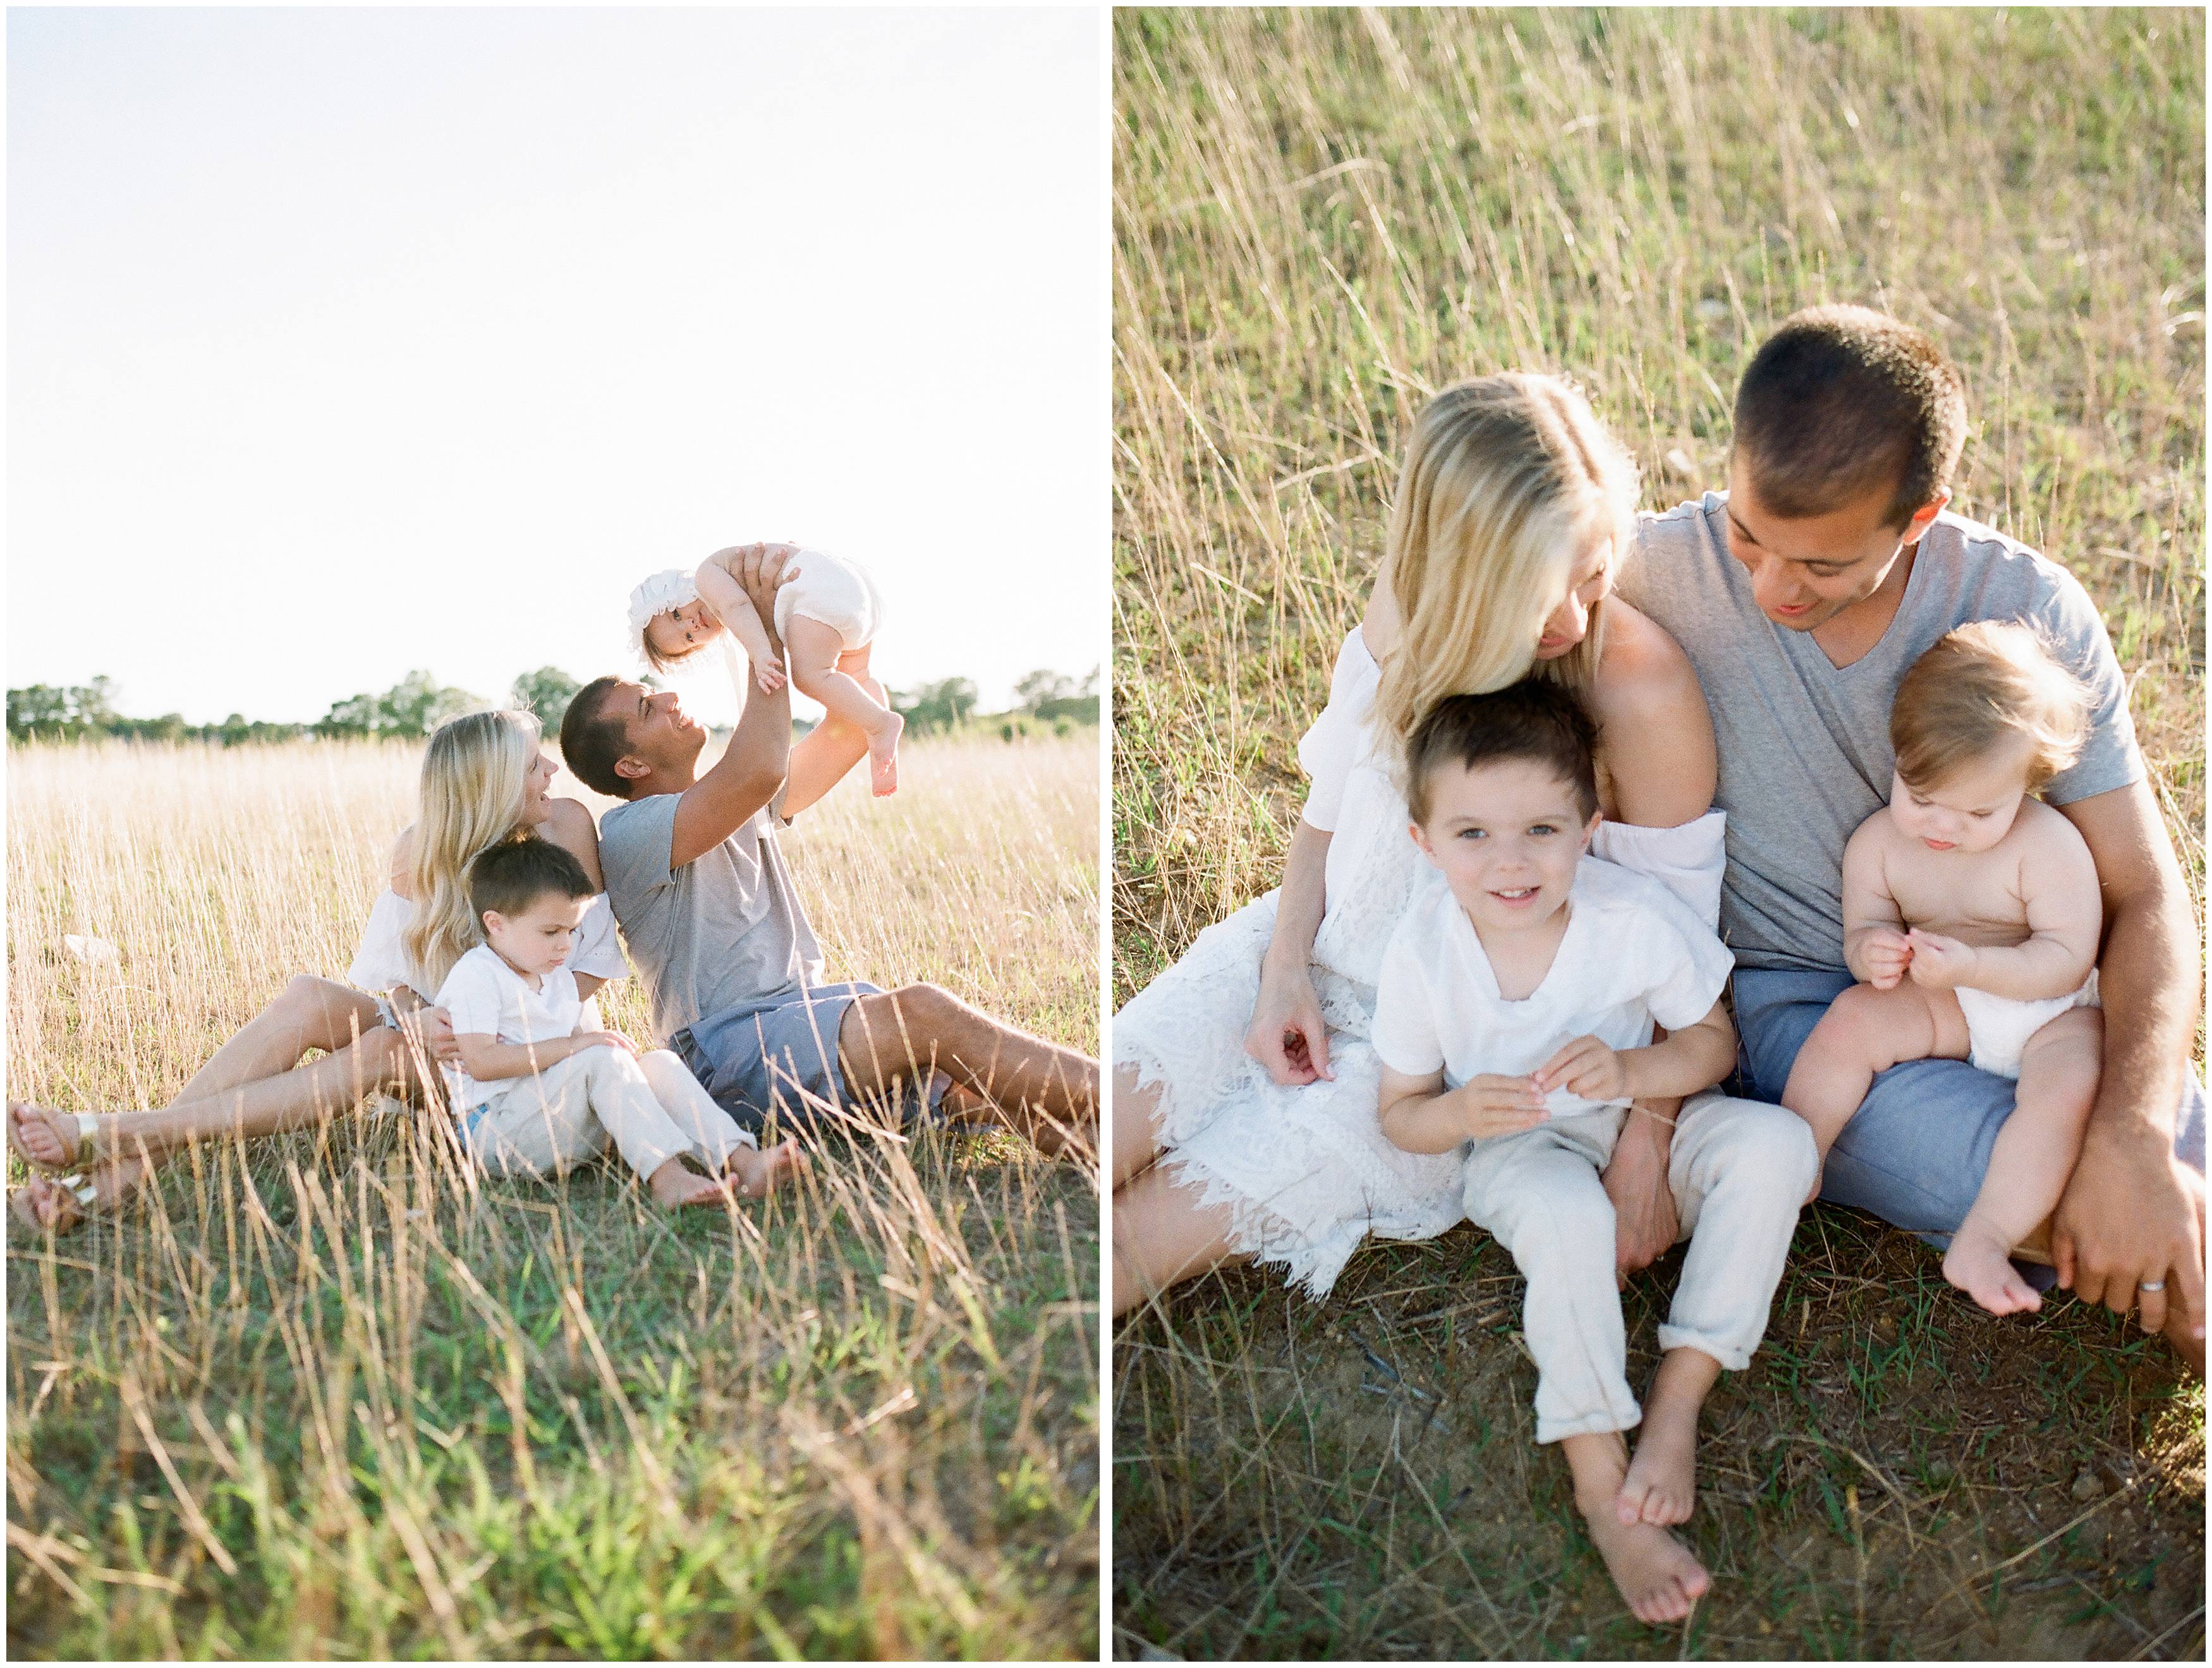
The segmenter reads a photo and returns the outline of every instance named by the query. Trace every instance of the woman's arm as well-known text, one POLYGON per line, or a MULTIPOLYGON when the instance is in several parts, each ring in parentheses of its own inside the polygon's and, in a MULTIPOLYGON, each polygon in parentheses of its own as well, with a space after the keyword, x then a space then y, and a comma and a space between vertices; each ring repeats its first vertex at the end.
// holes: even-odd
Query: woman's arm
POLYGON ((1275 925, 1261 964, 1260 987, 1244 1046, 1278 1084, 1299 1085, 1334 1078, 1329 1066, 1327 1030, 1310 970, 1311 952, 1325 908, 1326 862, 1332 834, 1301 820, 1293 836, 1279 895, 1275 925))
POLYGON ((549 800, 549 815, 541 829, 542 836, 567 851, 579 861, 596 893, 605 889, 599 859, 596 825, 589 810, 579 802, 562 798, 549 800))
POLYGON ((1599 726, 1598 750, 1613 788, 1611 820, 1655 828, 1673 828, 1694 821, 1711 810, 1717 784, 1717 756, 1711 719, 1700 684, 1686 656, 1663 629, 1614 597, 1607 601, 1607 640, 1589 701, 1599 726))

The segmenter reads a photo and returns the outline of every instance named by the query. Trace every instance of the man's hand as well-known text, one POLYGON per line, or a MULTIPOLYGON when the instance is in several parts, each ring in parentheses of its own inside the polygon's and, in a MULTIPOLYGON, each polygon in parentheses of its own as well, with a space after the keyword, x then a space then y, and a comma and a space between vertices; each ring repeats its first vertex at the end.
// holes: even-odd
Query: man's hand
POLYGON ((1547 1120, 1550 1115, 1543 1097, 1530 1077, 1480 1074, 1449 1095, 1454 1117, 1465 1136, 1474 1140, 1522 1132, 1547 1120))
POLYGON ((1245 1041, 1246 1051, 1266 1068, 1272 1081, 1284 1086, 1302 1086, 1318 1081, 1334 1081, 1329 1064, 1327 1028, 1310 973, 1303 967, 1276 977, 1264 967, 1253 1017, 1245 1041))
POLYGON ((800 553, 799 546, 781 543, 760 543, 725 548, 708 559, 722 567, 745 593, 780 659, 783 649, 775 628, 775 593, 781 585, 797 576, 799 570, 791 564, 800 553))
POLYGON ((1903 980, 1914 958, 1911 943, 1906 934, 1890 927, 1869 928, 1861 943, 1860 955, 1868 969, 1868 983, 1881 992, 1894 988, 1903 980))
POLYGON ((1667 1173, 1674 1122, 1680 1103, 1672 1101, 1638 1101, 1632 1107, 1601 1180, 1616 1213, 1616 1282, 1625 1286, 1627 1277, 1651 1265, 1680 1237, 1680 1221, 1667 1173))
POLYGON ((2181 1174, 2179 1162, 2146 1138, 2101 1139, 2094 1127, 2052 1219, 2051 1252, 2059 1283, 2083 1299, 2123 1313, 2139 1306, 2141 1324, 2148 1332, 2165 1331, 2170 1313, 2184 1321, 2197 1339, 2205 1337, 2203 1192, 2181 1174))
POLYGON ((1585 1035, 1569 1041, 1534 1075, 1534 1086, 1540 1093, 1562 1087, 1585 1099, 1596 1101, 1611 1101, 1628 1096, 1627 1069, 1620 1053, 1594 1035, 1585 1035))
POLYGON ((1951 938, 1915 929, 1908 936, 1911 950, 1910 975, 1915 984, 1929 989, 1954 989, 1967 983, 1973 974, 1977 956, 1973 947, 1951 938))

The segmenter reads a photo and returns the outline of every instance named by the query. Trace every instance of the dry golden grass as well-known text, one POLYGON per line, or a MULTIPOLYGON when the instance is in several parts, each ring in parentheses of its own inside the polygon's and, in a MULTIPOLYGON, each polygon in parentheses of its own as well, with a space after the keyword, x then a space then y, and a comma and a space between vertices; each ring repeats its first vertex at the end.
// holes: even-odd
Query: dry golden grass
MULTIPOLYGON (((343 1119, 322 1137, 207 1144, 175 1163, 146 1205, 59 1242, 11 1245, 9 1321, 9 1636, 12 1656, 1091 1655, 1096 1647, 1097 1194, 1085 1166, 1046 1163, 1012 1137, 862 1136, 824 1151, 805 1190, 736 1217, 661 1215, 616 1166, 580 1172, 564 1186, 466 1186, 421 1119, 343 1119)), ((298 970, 341 976, 413 792, 419 751, 404 747, 307 745, 268 749, 12 749, 9 827, 10 1092, 88 1110, 161 1102, 298 970), (108 969, 69 958, 64 934, 94 933, 121 952, 108 969)), ((1097 750, 1091 735, 1063 742, 922 741, 910 748, 905 790, 881 807, 849 784, 796 828, 787 845, 834 970, 890 984, 927 978, 1067 1044, 1096 1050, 1097 750)), ((610 1004, 611 1022, 649 1034, 634 984, 610 1004)))
MULTIPOLYGON (((1752 347, 1788 311, 1825 299, 1872 301, 1935 333, 1966 371, 1972 421, 1958 502, 2074 568, 2106 611, 2154 778, 2199 900, 2203 883, 2203 35, 2201 13, 1402 10, 1116 15, 1115 998, 1126 1001, 1208 924, 1274 885, 1303 790, 1293 742, 1324 701, 1334 651, 1365 604, 1403 439, 1426 395, 1457 378, 1512 366, 1571 373, 1642 463, 1654 508, 1722 484, 1732 389, 1752 347)), ((1531 1373, 1513 1346, 1520 1286, 1506 1258, 1474 1231, 1364 1253, 1321 1307, 1250 1273, 1202 1283, 1115 1339, 1116 1641, 1200 1655, 2181 1655, 2203 1653, 2203 1393, 2110 1317, 2063 1301, 2036 1323, 1996 1323, 1951 1294, 1917 1243, 1826 1208, 1807 1215, 1767 1350, 1716 1399, 1697 1546, 1721 1579, 1688 1629, 1659 1634, 1628 1620, 1572 1519, 1560 1465, 1530 1447, 1531 1373)), ((1631 1290, 1640 1374, 1672 1261, 1631 1290)))

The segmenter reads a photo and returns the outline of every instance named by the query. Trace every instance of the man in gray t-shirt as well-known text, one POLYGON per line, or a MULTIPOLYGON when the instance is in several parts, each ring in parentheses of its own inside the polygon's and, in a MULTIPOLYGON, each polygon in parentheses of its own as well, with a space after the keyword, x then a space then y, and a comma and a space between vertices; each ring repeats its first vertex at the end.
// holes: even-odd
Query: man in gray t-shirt
MULTIPOLYGON (((2069 573, 1989 528, 1945 513, 1966 422, 1962 379, 1923 334, 1863 307, 1824 307, 1794 316, 1755 355, 1738 391, 1728 491, 1643 520, 1620 592, 1679 641, 1698 672, 1714 719, 1729 852, 1722 926, 1739 961, 1735 1002, 1750 1092, 1778 1101, 1800 1045, 1851 976, 1844 967, 1839 870, 1845 840, 1888 797, 1893 766, 1887 719, 1897 682, 1919 654, 1956 625, 1990 618, 2039 626, 2093 692, 2092 737, 2079 761, 2045 791, 2083 835, 2097 864, 2107 925, 2100 964, 2106 1036, 2105 1072, 2083 1152, 2051 1223, 2051 1250, 2063 1283, 2165 1331, 2202 1370, 2203 1095, 2189 1068, 2198 971, 2194 918, 2167 833, 2136 748, 2123 681, 2094 606, 2069 573)), ((1933 1237, 1948 1234, 1973 1198, 2012 1101, 2012 1084, 1957 1061, 1923 1059, 1881 1075, 1830 1158, 1823 1194, 1933 1237)))
MULTIPOLYGON (((648 992, 655 1026, 720 1106, 756 1131, 773 1109, 787 1121, 805 1123, 856 1096, 893 1095, 911 1108, 920 1101, 959 1120, 1000 1120, 1025 1131, 1046 1151, 1096 1145, 1097 1063, 983 1014, 932 985, 883 992, 865 983, 824 984, 822 955, 777 843, 777 828, 819 798, 866 755, 866 738, 828 721, 793 747, 787 685, 768 695, 753 688, 724 756, 702 775, 696 768, 707 734, 670 693, 605 676, 579 691, 562 721, 563 761, 588 785, 625 802, 604 815, 599 855, 612 909, 648 992)), ((758 545, 727 554, 761 620, 771 621, 783 566, 797 547, 758 545)))

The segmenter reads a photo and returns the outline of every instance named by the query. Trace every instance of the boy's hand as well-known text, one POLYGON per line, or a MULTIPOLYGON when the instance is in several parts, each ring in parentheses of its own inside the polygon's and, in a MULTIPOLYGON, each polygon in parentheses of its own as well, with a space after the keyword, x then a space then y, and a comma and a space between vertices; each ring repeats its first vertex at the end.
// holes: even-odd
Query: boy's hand
POLYGON ((1976 964, 1976 949, 1959 941, 1915 929, 1909 935, 1911 954, 1910 975, 1915 983, 1929 989, 1954 989, 1970 981, 1976 964))
POLYGON ((609 1031, 577 1033, 580 1041, 579 1053, 593 1046, 606 1046, 617 1049, 635 1058, 639 1051, 635 1042, 623 1034, 609 1031))
POLYGON ((1876 990, 1886 991, 1894 988, 1902 980, 1913 961, 1913 944, 1909 936, 1893 928, 1882 927, 1869 930, 1861 943, 1860 954, 1869 970, 1869 984, 1876 990))
POLYGON ((1630 1094, 1626 1064, 1620 1053, 1594 1036, 1586 1035, 1567 1042, 1534 1077, 1534 1086, 1543 1093, 1562 1087, 1587 1100, 1602 1101, 1623 1099, 1630 1094))
POLYGON ((1550 1113, 1532 1078, 1483 1074, 1474 1077, 1451 1095, 1461 1127, 1469 1138, 1482 1139, 1521 1132, 1547 1120, 1550 1113))

